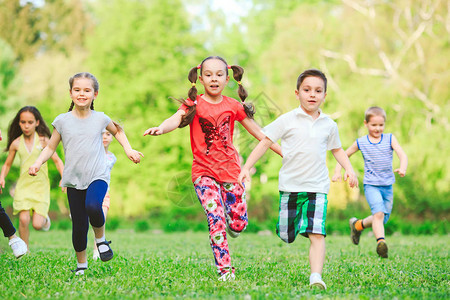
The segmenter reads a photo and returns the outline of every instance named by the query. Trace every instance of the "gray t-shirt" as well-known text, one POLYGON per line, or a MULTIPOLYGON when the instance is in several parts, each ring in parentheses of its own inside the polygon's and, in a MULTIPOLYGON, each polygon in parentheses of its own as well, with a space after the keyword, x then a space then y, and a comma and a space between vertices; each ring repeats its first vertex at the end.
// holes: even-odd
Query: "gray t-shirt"
POLYGON ((63 146, 65 155, 65 166, 62 178, 62 186, 74 188, 80 190, 87 189, 90 184, 96 180, 103 180, 109 184, 109 172, 106 160, 104 147, 102 140, 102 132, 112 120, 102 112, 91 111, 91 115, 84 119, 77 118, 72 112, 61 114, 55 118, 52 124, 61 136, 63 146))

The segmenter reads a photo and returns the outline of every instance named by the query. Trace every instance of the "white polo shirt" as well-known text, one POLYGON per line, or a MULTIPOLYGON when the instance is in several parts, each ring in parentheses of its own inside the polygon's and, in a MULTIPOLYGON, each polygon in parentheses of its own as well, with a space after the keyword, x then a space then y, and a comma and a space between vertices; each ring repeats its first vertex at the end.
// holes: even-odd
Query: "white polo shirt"
POLYGON ((283 157, 282 162, 282 166, 279 173, 279 190, 286 192, 316 192, 328 194, 330 185, 329 174, 326 164, 326 151, 341 148, 337 124, 329 117, 320 110, 320 116, 315 120, 301 109, 303 108, 300 107, 282 115, 263 129, 264 134, 272 141, 276 142, 281 139, 281 145, 283 157))

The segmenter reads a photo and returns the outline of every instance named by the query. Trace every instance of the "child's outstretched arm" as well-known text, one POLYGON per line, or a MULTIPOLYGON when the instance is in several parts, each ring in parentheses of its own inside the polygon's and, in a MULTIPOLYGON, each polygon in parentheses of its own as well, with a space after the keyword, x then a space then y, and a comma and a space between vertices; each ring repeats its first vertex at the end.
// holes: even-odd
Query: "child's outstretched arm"
POLYGON ((331 151, 333 154, 338 163, 345 169, 344 180, 348 179, 348 183, 350 187, 358 187, 358 180, 350 162, 348 155, 342 148, 338 148, 336 149, 332 149, 331 151))
POLYGON ((238 182, 244 189, 243 183, 245 179, 249 180, 250 178, 249 171, 252 167, 264 154, 271 146, 273 143, 269 138, 265 137, 266 138, 262 139, 251 153, 241 171, 238 177, 238 182))
POLYGON ((58 145, 61 140, 61 137, 59 133, 56 129, 54 129, 46 147, 43 150, 35 162, 30 166, 29 171, 28 170, 29 175, 36 176, 39 170, 43 163, 44 163, 49 159, 50 159, 55 152, 58 145))
POLYGON ((404 177, 405 176, 408 163, 408 159, 406 153, 405 153, 400 145, 394 135, 392 135, 392 138, 391 145, 394 150, 399 158, 400 162, 400 167, 394 170, 394 172, 396 172, 402 177, 404 177))
MULTIPOLYGON (((257 139, 260 141, 264 139, 266 137, 265 136, 260 127, 254 120, 247 117, 245 119, 241 121, 241 123, 247 131, 257 139)), ((282 153, 281 146, 277 143, 272 143, 269 148, 282 157, 282 153)))
MULTIPOLYGON (((340 181, 341 177, 342 178, 341 174, 342 166, 338 163, 337 162, 335 169, 334 176, 333 174, 332 180, 333 182, 340 181)), ((347 155, 349 157, 358 151, 359 150, 356 140, 345 152, 347 155)))
POLYGON ((2 192, 2 188, 6 187, 5 186, 5 179, 10 170, 12 164, 14 160, 19 144, 19 138, 18 138, 12 142, 9 148, 9 150, 8 155, 4 164, 1 170, 0 177, 0 195, 2 192))
POLYGON ((139 163, 140 161, 140 157, 144 157, 144 155, 140 152, 133 149, 132 148, 130 144, 124 131, 120 128, 120 129, 115 125, 113 121, 112 121, 107 125, 106 130, 107 130, 112 134, 121 145, 123 148, 128 158, 135 163, 139 163))
POLYGON ((182 116, 184 116, 186 112, 185 111, 180 109, 174 114, 170 117, 164 121, 157 127, 153 127, 148 129, 144 132, 144 136, 149 135, 159 135, 167 133, 172 131, 176 129, 180 124, 182 120, 182 116))

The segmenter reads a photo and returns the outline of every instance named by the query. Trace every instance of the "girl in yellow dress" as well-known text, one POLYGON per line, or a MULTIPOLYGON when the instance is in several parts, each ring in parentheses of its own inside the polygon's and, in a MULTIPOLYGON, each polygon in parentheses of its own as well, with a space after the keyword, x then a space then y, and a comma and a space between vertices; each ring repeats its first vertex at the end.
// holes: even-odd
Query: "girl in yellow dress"
MULTIPOLYGON (((50 131, 37 108, 30 106, 24 106, 17 114, 11 123, 8 132, 8 140, 6 149, 9 153, 1 170, 0 179, 0 187, 5 188, 5 178, 9 171, 17 153, 20 159, 20 175, 16 185, 13 204, 14 214, 19 214, 19 234, 28 246, 29 243, 29 223, 32 218, 32 226, 37 230, 49 231, 50 225, 50 220, 48 214, 50 199, 50 188, 47 164, 43 165, 42 171, 36 176, 30 176, 27 169, 32 165, 48 142, 50 137, 50 131)), ((57 168, 61 175, 64 168, 63 162, 56 153, 51 157, 55 163, 57 168)))

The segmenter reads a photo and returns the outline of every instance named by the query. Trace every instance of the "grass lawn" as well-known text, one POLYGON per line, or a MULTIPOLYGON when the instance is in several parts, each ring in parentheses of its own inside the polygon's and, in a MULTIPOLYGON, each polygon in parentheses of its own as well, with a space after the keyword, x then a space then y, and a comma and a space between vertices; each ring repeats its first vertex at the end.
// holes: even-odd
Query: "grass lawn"
POLYGON ((348 236, 330 236, 326 238, 327 252, 323 278, 328 287, 327 291, 310 290, 309 285, 309 267, 308 256, 309 240, 300 236, 291 244, 285 244, 275 235, 263 235, 244 233, 237 239, 229 240, 233 264, 236 268, 236 280, 231 282, 218 282, 206 233, 136 233, 131 230, 119 230, 107 233, 107 238, 113 241, 114 259, 106 263, 92 261, 92 232, 88 246, 89 268, 84 276, 75 276, 70 270, 76 267, 75 255, 71 244, 71 232, 54 230, 47 232, 37 232, 31 229, 31 253, 18 260, 14 258, 5 238, 0 240, 0 299, 127 299, 158 298, 230 298, 253 299, 269 298, 286 299, 306 299, 311 297, 341 299, 407 299, 414 298, 423 299, 450 298, 450 268, 449 264, 450 236, 392 236, 387 238, 389 249, 389 259, 382 259, 376 256, 374 238, 363 234, 360 246, 353 246, 348 236))

